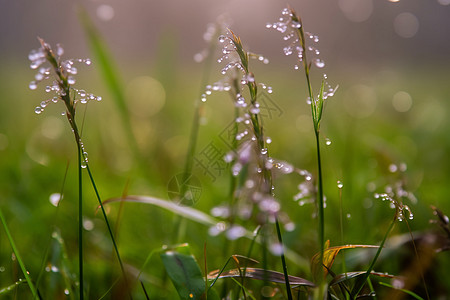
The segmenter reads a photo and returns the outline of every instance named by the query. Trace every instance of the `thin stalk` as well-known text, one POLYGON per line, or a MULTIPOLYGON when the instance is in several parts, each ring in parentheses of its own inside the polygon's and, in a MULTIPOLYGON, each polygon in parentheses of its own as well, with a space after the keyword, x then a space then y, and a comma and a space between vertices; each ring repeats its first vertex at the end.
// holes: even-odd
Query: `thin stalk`
MULTIPOLYGON (((324 245, 325 241, 324 234, 324 211, 323 190, 322 167, 321 162, 320 147, 319 132, 315 131, 316 144, 316 148, 318 168, 318 209, 319 225, 318 232, 320 247, 320 261, 323 266, 324 252, 324 245)), ((323 267, 320 267, 319 276, 319 285, 321 285, 323 278, 323 267)))
POLYGON ((104 208, 103 204, 93 177, 88 163, 86 161, 86 168, 88 172, 90 180, 100 207, 110 236, 112 241, 115 252, 124 278, 125 284, 128 290, 128 293, 131 300, 132 298, 130 288, 126 274, 120 255, 116 241, 111 227, 104 208))
POLYGON ((30 275, 26 268, 24 263, 18 250, 10 232, 7 224, 2 212, 1 207, 0 210, 0 218, 7 236, 15 256, 17 260, 24 275, 30 290, 33 296, 33 299, 41 299, 38 294, 38 292, 34 285, 30 275))
POLYGON ((83 161, 82 155, 82 151, 81 146, 79 141, 77 142, 78 154, 78 196, 79 194, 78 201, 79 206, 78 209, 78 236, 79 240, 78 244, 79 260, 79 269, 80 291, 80 300, 84 299, 84 282, 83 265, 84 261, 83 254, 83 225, 82 206, 83 208, 82 201, 82 159, 83 161))
MULTIPOLYGON (((299 43, 303 50, 302 53, 303 56, 302 61, 308 89, 308 95, 311 102, 311 110, 314 128, 316 143, 317 166, 318 170, 318 183, 317 200, 319 224, 318 228, 318 232, 320 255, 320 259, 319 261, 321 266, 323 265, 323 257, 325 239, 324 226, 324 209, 322 169, 320 150, 320 123, 322 114, 323 102, 323 89, 324 83, 322 82, 321 90, 318 99, 314 98, 310 77, 310 65, 307 58, 307 51, 305 41, 304 32, 301 20, 296 14, 294 10, 291 9, 291 17, 293 21, 298 22, 301 26, 296 31, 299 43)), ((319 269, 319 294, 321 294, 323 281, 324 281, 324 272, 322 266, 319 269)))
MULTIPOLYGON (((293 299, 292 296, 289 279, 288 275, 287 266, 284 253, 284 249, 281 255, 283 270, 283 271, 285 279, 285 284, 286 286, 288 299, 291 300, 293 299)), ((276 220, 275 220, 278 238, 280 244, 283 245, 281 232, 278 219, 277 217, 276 220)))
MULTIPOLYGON (((232 37, 232 41, 235 46, 236 53, 240 56, 241 64, 247 77, 250 76, 254 79, 253 73, 250 72, 248 63, 249 61, 248 53, 243 48, 240 38, 231 31, 232 37)), ((260 151, 266 147, 264 136, 263 126, 260 122, 258 114, 251 113, 251 120, 258 147, 258 151, 260 151)), ((266 167, 266 157, 264 157, 259 161, 263 174, 262 191, 272 196, 272 187, 273 183, 271 170, 266 167)), ((250 96, 250 101, 253 106, 257 103, 258 90, 256 80, 246 82, 250 96)), ((282 253, 281 258, 285 280, 288 299, 293 300, 292 296, 284 253, 282 253)), ((265 232, 263 231, 262 235, 263 249, 263 268, 267 271, 267 241, 265 232)), ((283 245, 278 219, 276 217, 276 225, 278 236, 278 240, 281 245, 283 245)), ((264 275, 264 285, 266 285, 268 280, 264 275)))
POLYGON ((425 292, 427 299, 428 300, 430 299, 427 286, 426 283, 423 270, 423 266, 417 249, 416 243, 415 243, 413 234, 411 230, 411 228, 407 219, 405 217, 405 221, 409 231, 414 250, 417 260, 420 273, 421 280, 422 280, 425 292))

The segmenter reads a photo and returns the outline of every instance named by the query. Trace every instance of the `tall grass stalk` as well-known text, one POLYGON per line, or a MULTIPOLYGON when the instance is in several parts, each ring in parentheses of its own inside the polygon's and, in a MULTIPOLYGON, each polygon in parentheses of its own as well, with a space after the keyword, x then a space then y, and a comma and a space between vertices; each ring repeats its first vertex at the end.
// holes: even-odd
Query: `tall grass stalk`
MULTIPOLYGON (((72 64, 68 63, 63 66, 64 62, 61 62, 60 54, 62 54, 62 48, 58 47, 58 53, 55 53, 48 44, 40 38, 41 47, 38 51, 38 57, 32 62, 41 64, 46 61, 50 64, 56 75, 57 93, 60 99, 64 102, 66 109, 66 116, 73 133, 77 147, 78 161, 78 233, 79 241, 78 245, 79 263, 80 299, 84 299, 84 285, 83 232, 83 182, 82 169, 86 168, 88 172, 90 181, 95 192, 97 199, 102 210, 103 216, 108 229, 109 234, 113 244, 128 291, 130 298, 132 298, 130 289, 129 289, 126 275, 114 236, 106 214, 87 160, 87 153, 82 142, 80 132, 77 125, 75 117, 76 112, 75 108, 77 103, 73 89, 71 85, 76 81, 68 75, 72 64)), ((92 96, 94 98, 100 98, 92 96)))
POLYGON ((17 260, 31 292, 33 296, 33 299, 40 299, 38 292, 38 291, 34 285, 28 270, 27 269, 17 248, 9 229, 1 208, 0 209, 0 218, 4 229, 14 254, 17 260))
MULTIPOLYGON (((249 71, 249 55, 244 49, 240 38, 237 36, 230 30, 231 40, 235 47, 235 50, 239 57, 241 65, 243 69, 245 81, 249 92, 251 105, 256 105, 257 103, 258 92, 257 85, 254 74, 249 71)), ((256 142, 259 150, 266 149, 266 144, 263 127, 260 119, 258 113, 251 113, 250 116, 254 134, 256 138, 256 142)), ((266 159, 262 158, 260 162, 263 176, 262 187, 262 192, 269 195, 272 195, 272 175, 271 170, 268 169, 266 165, 266 159)), ((284 251, 281 252, 281 259, 285 280, 286 290, 289 300, 293 300, 290 285, 284 251)), ((278 218, 275 215, 275 221, 277 232, 278 241, 283 248, 283 244, 278 218)), ((263 231, 263 255, 265 255, 267 250, 267 240, 263 231)), ((264 256, 263 264, 266 264, 267 260, 264 256)), ((267 269, 266 265, 263 269, 267 269)), ((268 155, 268 150, 266 154, 268 155)))
MULTIPOLYGON (((306 41, 305 41, 303 25, 300 18, 293 9, 290 9, 290 15, 291 19, 294 24, 299 24, 299 27, 295 30, 301 48, 303 49, 302 54, 302 61, 306 79, 308 90, 309 101, 311 102, 311 112, 313 121, 316 144, 317 170, 318 174, 317 193, 317 202, 319 226, 318 227, 318 238, 320 253, 320 262, 323 266, 323 256, 325 240, 324 223, 325 218, 324 213, 323 183, 322 166, 320 146, 320 123, 322 116, 324 100, 323 98, 324 86, 324 82, 323 80, 318 98, 314 96, 310 78, 310 69, 311 65, 307 57, 306 41)), ((322 290, 321 286, 323 282, 323 268, 320 268, 319 279, 319 289, 322 290)))

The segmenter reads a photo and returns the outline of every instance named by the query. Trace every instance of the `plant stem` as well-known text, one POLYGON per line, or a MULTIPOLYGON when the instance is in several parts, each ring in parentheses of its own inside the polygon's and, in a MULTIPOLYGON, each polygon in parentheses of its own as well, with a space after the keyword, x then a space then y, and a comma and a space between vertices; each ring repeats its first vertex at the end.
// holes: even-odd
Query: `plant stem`
MULTIPOLYGON (((321 163, 320 146, 319 132, 317 129, 315 132, 316 144, 316 148, 318 167, 318 210, 319 226, 318 231, 320 251, 320 261, 323 266, 324 250, 324 245, 325 241, 324 234, 324 211, 323 188, 322 167, 321 163)), ((321 265, 319 273, 319 286, 323 280, 323 268, 321 265)))
MULTIPOLYGON (((80 291, 80 299, 84 299, 84 286, 83 263, 83 225, 82 206, 83 208, 82 201, 82 160, 83 162, 82 153, 82 149, 79 140, 77 140, 78 158, 78 195, 79 193, 78 201, 79 206, 78 211, 79 209, 78 218, 78 234, 79 240, 78 244, 79 256, 79 269, 80 291)), ((77 134, 74 135, 77 137, 77 134)))
POLYGON ((88 164, 86 161, 86 168, 88 172, 89 177, 93 187, 100 207, 111 239, 121 270, 122 274, 124 278, 125 284, 128 290, 128 293, 131 300, 132 298, 130 288, 127 278, 125 270, 121 259, 117 244, 111 227, 108 219, 102 202, 96 185, 90 169, 88 164))
MULTIPOLYGON (((291 300, 293 299, 292 296, 289 279, 288 274, 287 266, 284 253, 284 248, 281 256, 282 263, 284 276, 285 278, 285 282, 287 293, 288 299, 291 300)), ((276 218, 275 223, 276 223, 276 227, 278 239, 280 244, 284 247, 282 240, 282 237, 279 223, 278 218, 276 218)))

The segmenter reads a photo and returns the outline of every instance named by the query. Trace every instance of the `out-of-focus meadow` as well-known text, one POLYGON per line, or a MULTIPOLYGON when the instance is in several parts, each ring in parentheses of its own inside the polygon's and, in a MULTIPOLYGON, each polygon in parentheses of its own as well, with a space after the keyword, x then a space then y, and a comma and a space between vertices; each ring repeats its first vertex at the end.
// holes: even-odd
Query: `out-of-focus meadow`
MULTIPOLYGON (((40 115, 33 111, 46 96, 43 84, 36 92, 27 88, 35 72, 29 69, 28 52, 39 47, 37 35, 52 44, 62 43, 66 58, 92 58, 92 66, 78 66, 77 87, 101 96, 103 100, 77 106, 77 113, 90 166, 103 199, 131 195, 150 195, 170 201, 171 181, 184 170, 195 104, 201 105, 199 133, 193 168, 201 194, 192 207, 209 214, 213 208, 229 201, 229 167, 221 160, 230 149, 227 131, 234 118, 234 106, 227 94, 213 92, 203 104, 199 100, 205 89, 205 79, 209 85, 220 79, 223 66, 215 61, 221 56, 219 47, 210 66, 195 61, 194 56, 210 46, 203 38, 208 24, 224 18, 246 47, 270 60, 268 65, 250 61, 256 78, 273 88, 273 94, 266 93, 261 110, 265 133, 271 140, 269 147, 271 156, 316 174, 315 142, 303 71, 294 70, 293 58, 284 56, 282 35, 266 28, 266 22, 276 22, 285 3, 266 1, 147 1, 22 1, 2 2, 0 16, 0 156, 0 204, 13 237, 28 269, 36 278, 43 269, 43 295, 58 295, 65 285, 59 274, 62 262, 67 262, 71 273, 77 274, 77 152, 62 103, 48 105, 40 115), (123 113, 113 100, 114 94, 105 82, 80 21, 81 6, 88 12, 111 55, 110 62, 119 76, 119 88, 123 89, 132 131, 137 142, 137 149, 133 149, 123 122, 123 113), (58 208, 49 201, 52 194, 64 192, 58 208), (57 231, 64 241, 65 249, 51 237, 57 231), (59 270, 44 271, 46 267, 58 265, 59 270), (61 253, 68 255, 67 260, 61 259, 61 253)), ((332 87, 339 85, 336 95, 326 101, 321 130, 324 188, 327 201, 325 231, 331 244, 379 244, 393 215, 389 205, 374 197, 374 193, 383 193, 386 187, 401 181, 417 200, 406 203, 415 215, 408 223, 415 236, 424 238, 445 233, 429 220, 437 220, 430 205, 449 213, 450 148, 449 121, 450 1, 341 1, 303 1, 291 4, 303 19, 304 29, 320 36, 318 47, 326 64, 323 69, 312 68, 312 76, 317 83, 325 72, 332 87), (343 241, 338 223, 343 215, 343 241), (343 183, 343 189, 337 188, 337 180, 343 183)), ((204 247, 209 270, 221 268, 231 254, 246 254, 249 240, 228 241, 224 235, 210 236, 207 226, 186 220, 183 233, 178 232, 179 220, 172 212, 151 205, 135 203, 112 203, 105 206, 115 230, 122 258, 128 269, 138 271, 151 251, 178 242, 187 242, 203 267, 204 247)), ((118 271, 104 222, 97 208, 95 196, 86 178, 84 206, 86 281, 93 299, 105 293, 115 279, 110 270, 118 271)), ((292 199, 298 192, 299 177, 289 174, 274 178, 275 192, 282 209, 295 224, 295 230, 284 233, 284 243, 307 262, 287 262, 291 274, 308 278, 307 263, 318 250, 313 204, 300 205, 292 199)), ((414 256, 408 245, 409 234, 406 222, 399 222, 389 237, 394 237, 376 267, 377 271, 407 275, 414 256)), ((450 291, 449 252, 435 254, 423 271, 432 296, 445 297, 450 291)), ((145 282, 155 298, 176 297, 160 259, 155 255, 145 270, 145 282)), ((0 290, 22 278, 16 261, 11 259, 12 250, 2 228, 0 232, 0 290)), ((367 263, 362 256, 348 254, 347 268, 367 263)), ((29 296, 26 285, 20 284, 17 299, 29 296)), ((270 264, 278 265, 276 258, 269 258, 270 264)), ((420 281, 414 288, 423 292, 420 281)))

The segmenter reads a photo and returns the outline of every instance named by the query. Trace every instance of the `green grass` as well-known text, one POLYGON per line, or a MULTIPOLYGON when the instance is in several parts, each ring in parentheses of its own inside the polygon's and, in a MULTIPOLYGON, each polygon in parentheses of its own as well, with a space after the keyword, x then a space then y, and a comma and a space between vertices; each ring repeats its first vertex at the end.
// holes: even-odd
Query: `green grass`
MULTIPOLYGON (((242 211, 243 199, 233 196, 254 174, 242 172, 236 178, 230 175, 231 163, 214 181, 194 163, 208 144, 213 143, 225 154, 230 148, 223 143, 219 134, 235 119, 234 94, 213 92, 204 104, 199 102, 205 84, 204 75, 209 72, 209 85, 221 79, 222 64, 211 63, 211 69, 180 65, 175 70, 178 79, 169 82, 157 77, 165 70, 152 69, 145 74, 163 82, 167 97, 164 108, 150 117, 137 116, 123 107, 132 102, 122 91, 111 88, 119 78, 134 78, 132 65, 128 70, 108 69, 108 64, 115 66, 114 58, 106 54, 107 44, 94 44, 101 37, 93 35, 93 66, 79 69, 81 87, 103 97, 103 102, 77 106, 77 121, 83 124, 83 141, 89 153, 89 173, 83 168, 83 217, 91 226, 83 231, 84 290, 89 299, 128 297, 126 285, 135 299, 176 299, 190 293, 176 288, 183 279, 198 292, 208 290, 199 275, 221 269, 231 257, 241 256, 238 263, 228 265, 225 272, 241 267, 234 278, 218 278, 208 295, 208 300, 229 294, 232 299, 261 299, 273 293, 280 299, 296 299, 298 291, 295 287, 289 297, 285 273, 318 284, 308 264, 313 256, 324 251, 326 239, 332 247, 345 244, 366 245, 385 245, 380 251, 362 248, 345 250, 336 257, 329 273, 339 275, 344 267, 351 278, 370 278, 371 284, 353 286, 358 279, 338 282, 327 290, 342 299, 352 298, 352 292, 368 293, 372 287, 380 300, 396 291, 392 279, 369 274, 371 270, 409 278, 400 291, 421 299, 428 298, 419 274, 423 271, 430 300, 450 292, 449 260, 446 253, 434 254, 420 242, 441 233, 438 225, 429 223, 430 219, 438 220, 429 205, 434 205, 448 215, 450 209, 447 185, 450 173, 448 123, 445 114, 450 108, 446 100, 450 91, 438 66, 432 69, 392 67, 400 79, 391 84, 382 71, 367 65, 368 72, 361 73, 351 68, 326 70, 330 81, 340 86, 334 97, 324 100, 324 115, 320 122, 320 135, 312 120, 311 109, 306 102, 309 84, 303 81, 303 74, 283 59, 281 36, 269 43, 279 43, 279 57, 273 57, 267 66, 250 58, 249 67, 258 81, 274 87, 270 97, 282 111, 261 123, 254 117, 252 123, 260 148, 268 148, 270 156, 311 172, 317 185, 319 178, 317 151, 320 147, 323 192, 327 206, 317 219, 311 216, 318 213, 314 204, 299 205, 293 199, 303 178, 295 173, 270 175, 281 210, 280 221, 287 215, 297 228, 288 232, 281 221, 278 234, 275 224, 252 217, 245 221, 235 215, 224 218, 224 222, 245 227, 245 236, 235 240, 228 240, 224 233, 212 237, 208 231, 221 217, 202 217, 218 205, 231 205, 237 212, 242 211), (190 168, 202 184, 202 195, 190 210, 182 207, 172 208, 167 195, 167 185, 172 177, 190 168), (414 221, 392 223, 394 212, 387 203, 373 197, 375 192, 383 193, 385 185, 404 184, 405 190, 413 192, 419 201, 415 204, 403 199, 414 213, 414 221), (413 105, 408 112, 400 113, 392 106, 392 98, 400 89, 412 95, 413 105), (101 200, 131 195, 153 196, 152 201, 118 201, 104 204, 104 212, 110 223, 97 208, 101 200), (370 115, 358 116, 358 102, 370 97, 367 92, 376 94, 376 105, 370 115), (267 248, 281 240, 286 249, 284 262, 267 248), (389 173, 389 165, 406 163, 407 171, 389 173), (171 259, 180 259, 179 267, 192 276, 178 276, 171 259), (413 233, 422 266, 418 266, 408 226, 413 233), (184 218, 184 233, 179 235, 179 217, 184 218), (111 242, 112 228, 118 228, 115 234, 116 252, 111 242), (189 246, 172 245, 180 236, 189 246), (120 253, 125 280, 115 254, 120 253), (95 190, 90 187, 91 174, 95 175, 95 190), (98 72, 110 72, 109 76, 96 77, 98 72), (338 180, 343 182, 342 191, 336 186, 338 180), (257 227, 258 233, 255 238, 252 233, 257 227), (264 145, 267 137, 273 141, 264 145), (268 272, 256 271, 264 267, 268 272)), ((20 62, 10 61, 0 72, 1 87, 0 150, 0 185, 3 228, 0 232, 0 295, 12 299, 52 298, 77 297, 80 287, 75 283, 79 281, 78 192, 77 154, 68 122, 59 114, 65 109, 61 103, 49 105, 41 115, 35 115, 32 110, 47 95, 43 92, 28 91, 27 87, 34 74, 16 67, 20 62), (64 197, 57 209, 47 200, 52 193, 61 192, 63 186, 64 197), (17 260, 10 260, 14 250, 17 260)), ((252 88, 244 94, 250 103, 262 96, 263 88, 252 88)), ((300 295, 315 294, 310 284, 300 288, 300 295)), ((314 89, 319 89, 322 82, 314 74, 310 81, 314 89)), ((173 64, 161 60, 156 67, 173 64)), ((328 274, 323 283, 331 283, 332 277, 328 274)), ((252 49, 264 53, 265 49, 252 49)))

